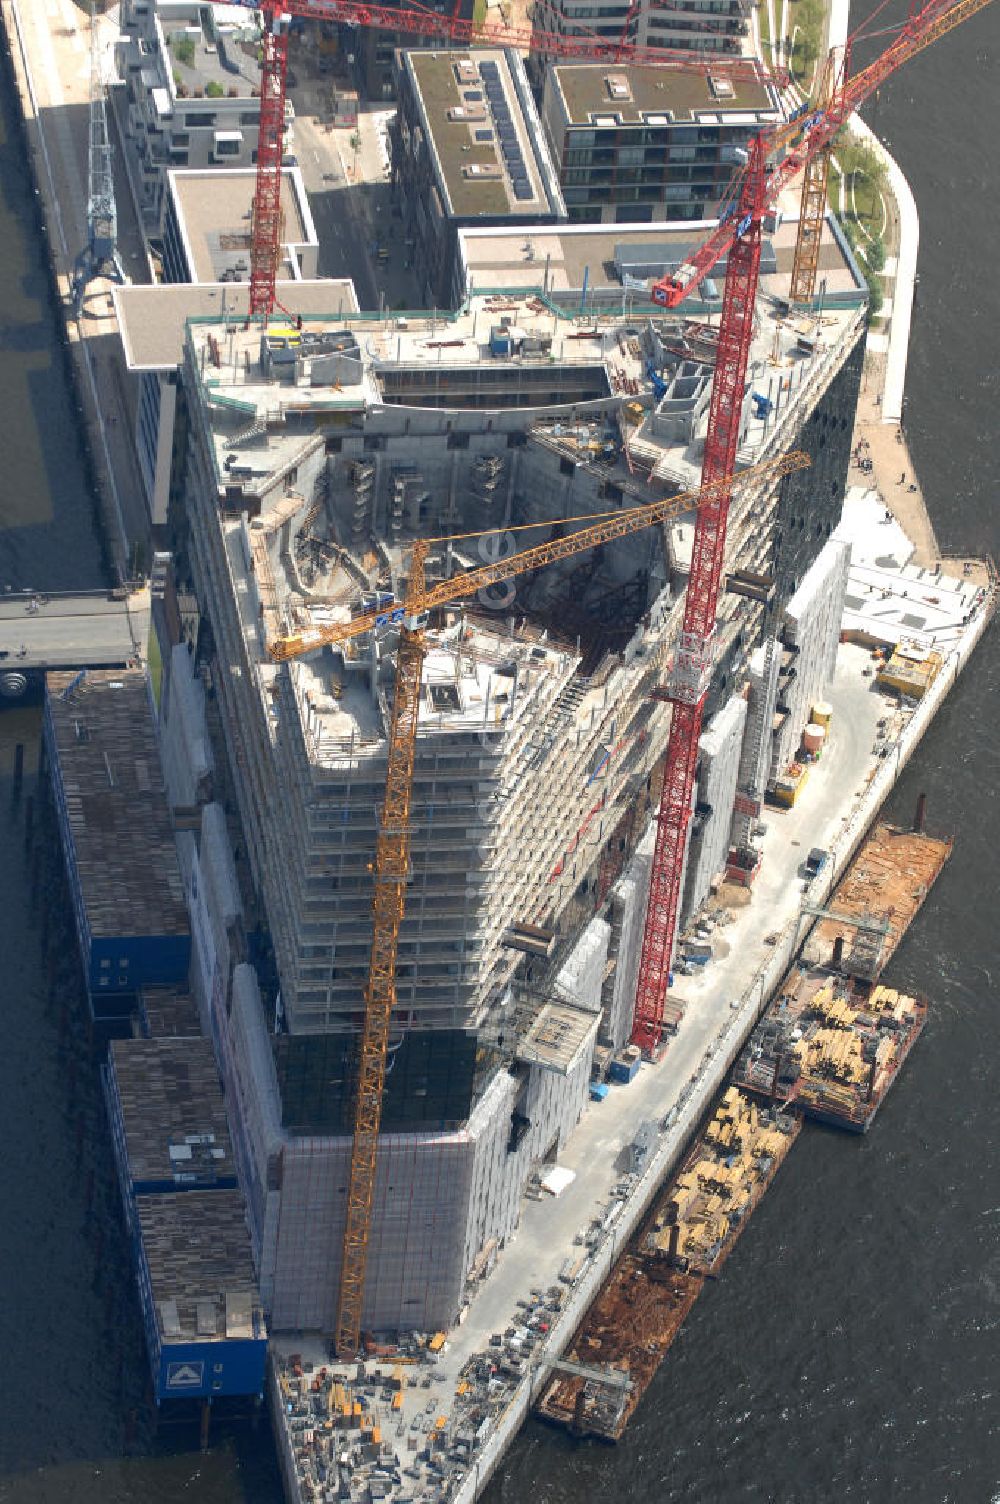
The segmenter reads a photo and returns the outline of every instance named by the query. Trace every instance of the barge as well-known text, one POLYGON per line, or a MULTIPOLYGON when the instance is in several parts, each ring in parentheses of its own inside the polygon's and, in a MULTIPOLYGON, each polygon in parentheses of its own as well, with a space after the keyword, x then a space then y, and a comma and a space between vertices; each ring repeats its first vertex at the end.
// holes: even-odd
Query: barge
POLYGON ((874 981, 891 958, 952 853, 953 839, 930 836, 923 829, 923 801, 921 796, 913 829, 905 829, 886 822, 878 822, 870 832, 805 942, 801 956, 806 965, 833 968, 864 981, 874 981), (855 932, 849 951, 844 955, 849 930, 855 932))
POLYGON ((733 1069, 733 1080, 741 1089, 785 1105, 795 1104, 810 1119, 859 1133, 866 1132, 926 1023, 927 1002, 881 985, 859 990, 855 982, 813 968, 789 975, 778 996, 754 1032, 733 1069))
POLYGON ((765 1106, 729 1085, 714 1114, 657 1200, 651 1215, 609 1277, 571 1346, 567 1368, 556 1372, 539 1401, 538 1415, 571 1429, 578 1436, 590 1435, 617 1442, 709 1277, 715 1278, 802 1129, 799 1115, 765 1106))

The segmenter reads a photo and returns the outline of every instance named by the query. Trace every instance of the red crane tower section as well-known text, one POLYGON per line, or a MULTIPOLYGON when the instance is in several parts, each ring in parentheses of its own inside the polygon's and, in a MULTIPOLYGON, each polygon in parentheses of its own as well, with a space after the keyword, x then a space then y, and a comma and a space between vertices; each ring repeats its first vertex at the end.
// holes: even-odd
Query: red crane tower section
MULTIPOLYGON (((897 38, 875 62, 846 80, 846 63, 825 109, 804 105, 793 121, 755 138, 747 165, 717 226, 684 266, 652 288, 652 300, 666 307, 676 307, 729 251, 717 361, 706 441, 703 483, 732 474, 735 464, 758 276, 763 213, 803 167, 819 153, 830 149, 834 136, 851 114, 898 66, 982 8, 990 0, 931 0, 918 12, 912 12, 897 38)), ((728 513, 728 490, 699 508, 682 634, 666 693, 673 710, 642 946, 631 1038, 647 1056, 655 1056, 661 1041, 663 1011, 675 934, 704 703, 711 672, 713 637, 728 513)))
POLYGON ((289 22, 287 14, 265 10, 264 15, 263 55, 261 69, 261 94, 257 168, 251 239, 249 308, 251 316, 260 315, 266 318, 273 311, 281 241, 281 169, 283 149, 289 22))
MULTIPOLYGON (((715 624, 731 490, 724 488, 698 509, 682 632, 668 686, 668 696, 673 708, 639 970, 631 1040, 650 1056, 660 1044, 663 1010, 680 896, 681 880, 705 699, 711 675, 715 624)), ((760 257, 762 216, 766 201, 764 150, 756 137, 742 185, 736 233, 730 249, 702 476, 705 485, 733 475, 738 447, 744 383, 752 333, 760 257)))

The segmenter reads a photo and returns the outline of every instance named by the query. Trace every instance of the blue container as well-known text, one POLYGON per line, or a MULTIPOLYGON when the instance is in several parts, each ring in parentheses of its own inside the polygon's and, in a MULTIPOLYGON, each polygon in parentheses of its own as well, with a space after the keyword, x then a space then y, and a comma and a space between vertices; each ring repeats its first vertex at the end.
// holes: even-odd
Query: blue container
POLYGON ((599 1102, 605 1100, 609 1093, 609 1088, 607 1084, 603 1083, 592 1083, 590 1087, 590 1097, 592 1101, 599 1102))
POLYGON ((609 1069, 609 1077, 611 1081, 620 1084, 628 1084, 634 1080, 638 1073, 641 1060, 637 1057, 633 1060, 613 1060, 609 1069))

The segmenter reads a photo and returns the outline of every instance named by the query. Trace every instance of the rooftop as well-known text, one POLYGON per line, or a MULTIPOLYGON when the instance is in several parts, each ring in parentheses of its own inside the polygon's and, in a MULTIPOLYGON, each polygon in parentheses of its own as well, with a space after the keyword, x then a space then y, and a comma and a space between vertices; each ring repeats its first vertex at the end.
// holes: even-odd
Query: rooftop
POLYGON ((225 1109, 212 1047, 205 1038, 137 1039, 111 1041, 111 1056, 123 1122, 130 1180, 136 1184, 211 1185, 225 1180, 235 1185, 235 1171, 225 1109))
MULTIPOLYGON (((125 285, 113 288, 117 318, 129 370, 175 369, 182 361, 187 320, 243 324, 249 314, 249 283, 245 283, 163 284, 152 286, 125 285)), ((356 293, 351 280, 324 280, 278 284, 278 295, 282 302, 291 301, 293 286, 295 311, 307 318, 335 320, 358 311, 356 293)))
POLYGON ((158 15, 167 50, 166 62, 170 68, 179 101, 209 98, 250 99, 259 93, 260 78, 256 43, 241 40, 241 35, 249 35, 249 13, 245 11, 241 22, 237 8, 225 7, 226 12, 235 11, 235 17, 224 16, 211 32, 202 24, 198 9, 192 7, 192 15, 175 20, 165 10, 158 15))
MULTIPOLYGON (((688 251, 700 244, 714 226, 714 221, 693 221, 680 224, 671 221, 653 225, 562 225, 539 228, 523 227, 461 228, 458 233, 464 268, 472 287, 540 288, 544 282, 548 296, 573 293, 578 300, 585 281, 591 296, 602 290, 615 294, 621 307, 623 270, 640 281, 649 281, 651 267, 658 272, 683 261, 688 251)), ((829 296, 851 296, 861 301, 865 292, 830 214, 823 223, 818 272, 829 296)), ((797 233, 797 217, 784 216, 775 232, 765 238, 761 281, 762 291, 787 295, 797 233)), ((642 305, 641 289, 632 283, 629 304, 634 308, 642 305)))
POLYGON ((556 66, 551 70, 552 86, 560 92, 569 125, 664 124, 686 121, 738 123, 732 117, 745 117, 745 123, 758 123, 763 118, 779 118, 778 102, 772 89, 763 83, 720 73, 718 78, 698 72, 685 72, 644 67, 584 63, 556 66))
POLYGON ((137 1196, 136 1205, 161 1339, 166 1343, 233 1339, 264 1340, 266 1336, 250 1251, 242 1194, 236 1189, 137 1196))
MULTIPOLYGON (((230 169, 172 169, 168 174, 168 193, 173 200, 191 278, 195 283, 249 282, 250 269, 251 218, 256 178, 254 168, 230 169)), ((319 243, 299 167, 282 169, 281 204, 283 231, 280 276, 296 276, 299 250, 319 243)))
POLYGON ((89 671, 83 674, 49 673, 46 677, 48 711, 58 752, 59 768, 78 872, 91 932, 97 937, 188 934, 188 917, 163 783, 145 670, 89 671))
POLYGON ((476 49, 475 53, 406 50, 401 56, 401 64, 409 73, 422 106, 430 149, 434 155, 447 213, 459 218, 474 218, 480 215, 520 217, 553 212, 540 169, 538 154, 545 151, 541 130, 519 58, 500 49, 476 49), (516 87, 511 67, 518 68, 520 88, 516 87))

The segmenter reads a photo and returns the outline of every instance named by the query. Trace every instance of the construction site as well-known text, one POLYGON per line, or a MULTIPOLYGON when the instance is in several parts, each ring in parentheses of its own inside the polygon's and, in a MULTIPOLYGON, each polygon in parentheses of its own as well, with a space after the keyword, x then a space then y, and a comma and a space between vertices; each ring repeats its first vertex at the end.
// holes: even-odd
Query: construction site
MULTIPOLYGON (((478 227, 451 237, 466 289, 450 310, 361 309, 350 283, 307 276, 284 243, 288 54, 293 19, 376 26, 381 15, 349 0, 261 6, 259 117, 244 289, 156 281, 110 298, 157 493, 148 663, 48 676, 45 715, 50 774, 92 1014, 145 1036, 114 1045, 103 1078, 158 1404, 188 1395, 202 1402, 202 1444, 216 1399, 268 1396, 289 1499, 475 1500, 532 1404, 576 1433, 617 1440, 705 1281, 717 1275, 809 1115, 865 1130, 920 1032, 927 1006, 877 981, 951 849, 920 834, 867 829, 994 613, 995 576, 887 555, 878 499, 847 487, 869 319, 869 282, 825 194, 832 140, 883 79, 986 0, 927 7, 872 65, 846 79, 829 69, 815 108, 789 105, 732 157, 719 218, 658 226, 618 219, 602 252, 589 225, 530 222, 510 281, 511 242, 478 227), (160 913, 108 912, 107 893, 133 891, 149 850, 108 852, 107 830, 151 830, 174 909, 168 946, 160 913), (119 775, 124 722, 145 752, 119 775)), ((431 44, 451 127, 476 128, 476 162, 451 164, 471 202, 482 179, 517 198, 499 63, 532 120, 514 32, 404 9, 392 24, 431 44)), ((520 40, 535 54, 603 60, 592 39, 531 34, 520 40)), ((760 78, 760 65, 742 58, 732 76, 760 78)), ((665 75, 691 61, 658 56, 665 75)))

